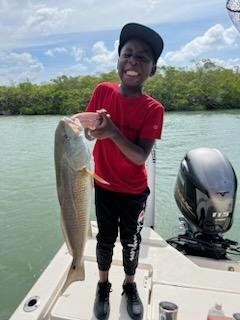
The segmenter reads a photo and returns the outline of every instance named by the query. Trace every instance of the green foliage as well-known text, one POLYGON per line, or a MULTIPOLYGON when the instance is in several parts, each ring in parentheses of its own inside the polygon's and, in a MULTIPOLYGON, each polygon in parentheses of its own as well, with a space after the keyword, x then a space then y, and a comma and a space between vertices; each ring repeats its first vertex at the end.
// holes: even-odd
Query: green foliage
MULTIPOLYGON (((231 70, 220 67, 210 60, 204 60, 195 63, 195 69, 182 69, 169 66, 163 66, 157 69, 155 76, 148 79, 144 86, 144 91, 162 103, 167 111, 205 110, 224 109, 240 108, 240 68, 236 68, 231 70)), ((97 84, 101 82, 115 82, 119 81, 117 71, 110 71, 112 72, 100 74, 95 76, 74 77, 70 77, 63 75, 50 81, 50 83, 37 85, 29 82, 24 82, 17 85, 7 86, 0 86, 0 114, 12 114, 16 115, 21 114, 29 115, 52 114, 72 114, 84 111, 91 97, 93 91, 97 84)))

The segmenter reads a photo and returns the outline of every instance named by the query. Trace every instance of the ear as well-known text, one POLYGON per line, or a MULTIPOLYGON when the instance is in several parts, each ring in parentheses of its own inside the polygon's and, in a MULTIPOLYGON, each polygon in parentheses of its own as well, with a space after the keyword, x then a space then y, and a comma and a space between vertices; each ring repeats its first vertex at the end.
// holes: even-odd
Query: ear
POLYGON ((153 76, 155 74, 156 70, 157 69, 155 64, 154 64, 150 73, 150 76, 153 76))

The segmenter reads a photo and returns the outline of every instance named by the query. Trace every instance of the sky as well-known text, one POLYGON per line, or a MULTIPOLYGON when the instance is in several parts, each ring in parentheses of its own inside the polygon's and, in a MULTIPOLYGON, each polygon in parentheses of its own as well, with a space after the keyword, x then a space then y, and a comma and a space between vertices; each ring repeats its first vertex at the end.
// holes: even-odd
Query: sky
POLYGON ((6 85, 27 81, 38 83, 46 83, 62 75, 75 76, 94 75, 115 70, 118 56, 117 51, 119 34, 123 25, 129 22, 136 22, 149 26, 158 32, 164 40, 164 50, 157 64, 191 68, 198 60, 209 59, 226 68, 240 67, 240 34, 232 23, 226 8, 226 0, 123 0, 119 1, 109 0, 61 0, 0 0, 0 85, 6 85))

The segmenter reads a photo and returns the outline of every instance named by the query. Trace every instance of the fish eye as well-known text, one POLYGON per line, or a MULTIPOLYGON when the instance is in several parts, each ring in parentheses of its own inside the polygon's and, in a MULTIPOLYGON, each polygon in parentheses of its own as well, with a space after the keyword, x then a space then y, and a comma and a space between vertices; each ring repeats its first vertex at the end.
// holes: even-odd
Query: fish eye
POLYGON ((65 133, 64 137, 66 140, 70 140, 70 139, 65 133))

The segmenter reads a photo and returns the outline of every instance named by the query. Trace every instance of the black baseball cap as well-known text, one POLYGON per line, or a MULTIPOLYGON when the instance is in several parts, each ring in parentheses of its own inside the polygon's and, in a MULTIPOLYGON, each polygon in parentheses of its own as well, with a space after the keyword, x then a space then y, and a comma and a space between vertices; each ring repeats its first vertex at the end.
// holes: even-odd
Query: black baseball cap
POLYGON ((136 23, 127 23, 122 29, 120 35, 118 51, 119 55, 120 55, 121 50, 124 45, 128 40, 133 39, 139 39, 145 42, 150 46, 152 50, 154 55, 154 59, 155 63, 156 63, 162 52, 163 48, 164 45, 163 40, 159 34, 152 29, 143 25, 136 23))

